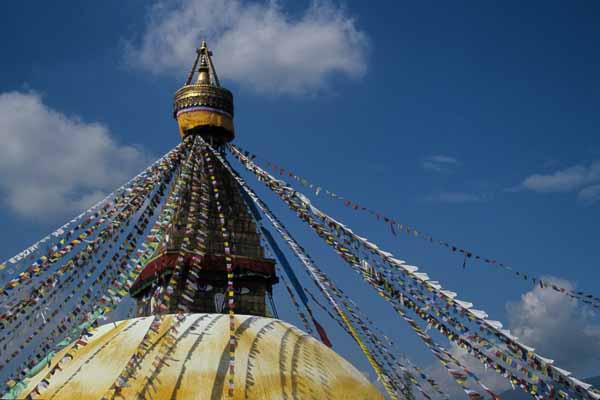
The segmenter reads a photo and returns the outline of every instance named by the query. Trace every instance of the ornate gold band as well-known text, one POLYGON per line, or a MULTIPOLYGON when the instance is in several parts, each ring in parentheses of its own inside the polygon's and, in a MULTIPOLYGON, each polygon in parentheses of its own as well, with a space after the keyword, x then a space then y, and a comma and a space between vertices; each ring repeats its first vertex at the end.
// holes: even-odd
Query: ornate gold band
POLYGON ((183 138, 188 130, 204 126, 208 126, 222 128, 228 131, 232 134, 234 134, 234 126, 232 117, 220 111, 205 108, 201 109, 195 109, 183 110, 179 112, 176 117, 178 122, 181 137, 183 138))

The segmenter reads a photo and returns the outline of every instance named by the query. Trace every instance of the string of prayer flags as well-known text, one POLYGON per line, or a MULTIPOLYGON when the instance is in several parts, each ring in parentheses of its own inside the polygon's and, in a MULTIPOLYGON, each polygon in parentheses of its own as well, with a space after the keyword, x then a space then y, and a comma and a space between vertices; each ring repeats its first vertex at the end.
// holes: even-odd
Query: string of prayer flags
POLYGON ((171 316, 164 316, 160 317, 172 319, 169 327, 165 334, 160 336, 158 351, 152 363, 153 369, 152 374, 144 377, 144 384, 138 394, 138 398, 145 398, 149 397, 148 391, 152 389, 155 381, 162 370, 163 367, 168 366, 168 362, 169 358, 181 340, 189 335, 189 333, 197 329, 201 321, 207 318, 208 314, 197 316, 195 320, 183 331, 179 333, 179 330, 186 321, 186 314, 178 313, 171 316))
MULTIPOLYGON (((126 241, 123 242, 105 269, 88 288, 81 301, 68 316, 63 319, 52 332, 44 334, 48 338, 58 337, 63 333, 70 330, 74 331, 67 336, 72 338, 81 327, 73 329, 70 327, 74 324, 78 325, 81 322, 76 322, 79 318, 75 318, 80 315, 83 317, 88 314, 85 310, 85 306, 90 303, 93 306, 99 302, 99 297, 105 292, 102 290, 98 290, 97 284, 107 279, 113 279, 122 286, 128 284, 124 271, 131 254, 135 247, 130 245, 131 242, 136 243, 138 239, 130 233, 126 241), (118 270, 110 275, 106 274, 118 266, 118 270), (125 251, 119 262, 116 262, 122 251, 125 251), (90 298, 93 294, 97 294, 91 303, 90 298)), ((61 307, 59 306, 66 306, 80 288, 84 287, 84 282, 91 274, 86 274, 82 281, 75 285, 70 295, 66 296, 62 304, 57 304, 55 309, 49 317, 50 320, 57 315, 61 307)), ((149 220, 143 216, 147 213, 151 213, 153 209, 148 206, 142 213, 138 222, 138 230, 134 230, 138 236, 143 232, 149 220)), ((38 337, 47 324, 47 320, 37 328, 25 341, 27 345, 34 337, 38 337)), ((109 294, 122 297, 127 295, 127 291, 116 287, 113 289, 108 289, 109 294)), ((101 256, 103 258, 107 257, 108 252, 104 252, 101 256)), ((160 190, 155 195, 155 197, 163 195, 160 190)), ((37 352, 38 356, 44 353, 38 348, 37 352)), ((97 264, 93 264, 92 270, 96 269, 97 264)), ((69 278, 76 277, 72 273, 69 278)), ((18 355, 18 352, 13 354, 13 356, 18 355)), ((27 348, 21 347, 24 351, 27 348)), ((50 347, 46 344, 46 348, 50 347)))
POLYGON ((246 186, 244 181, 229 168, 227 164, 218 153, 212 152, 215 156, 254 202, 257 206, 269 220, 273 226, 290 246, 292 250, 309 271, 315 282, 325 296, 336 311, 346 326, 351 335, 357 343, 367 358, 385 389, 389 396, 395 400, 398 398, 394 388, 390 385, 389 380, 360 337, 341 307, 336 301, 321 278, 323 275, 314 264, 311 260, 306 257, 301 247, 274 217, 266 207, 262 201, 246 186))
MULTIPOLYGON (((231 147, 234 154, 246 169, 256 175, 259 180, 272 190, 281 198, 330 245, 339 244, 328 230, 327 225, 334 226, 336 231, 377 254, 387 263, 394 266, 413 287, 421 287, 430 294, 422 301, 428 306, 432 306, 430 299, 433 293, 435 301, 444 302, 449 309, 458 311, 458 315, 468 316, 469 320, 476 322, 479 327, 495 336, 499 342, 511 351, 518 351, 526 359, 529 366, 527 375, 523 376, 520 369, 514 369, 505 357, 499 364, 475 344, 470 342, 446 327, 445 323, 435 320, 432 314, 422 309, 419 316, 437 325, 438 329, 451 340, 459 343, 475 354, 482 363, 495 365, 498 372, 505 373, 530 392, 539 393, 550 391, 554 388, 563 390, 574 395, 582 395, 588 399, 597 399, 595 395, 588 385, 580 384, 578 380, 570 379, 570 374, 556 367, 547 359, 536 354, 533 349, 522 344, 496 321, 485 320, 486 314, 477 310, 471 311, 473 304, 457 300, 455 293, 443 289, 438 282, 430 280, 427 274, 417 272, 418 268, 407 264, 395 258, 392 253, 383 251, 366 239, 358 236, 349 229, 318 209, 304 196, 289 186, 286 182, 278 180, 252 162, 235 148, 231 147), (321 220, 323 224, 311 221, 310 214, 321 220), (537 384, 543 377, 545 385, 537 384), (532 375, 532 369, 539 372, 532 375)), ((341 246, 337 248, 341 256, 352 266, 356 266, 358 271, 364 275, 367 282, 374 282, 368 269, 361 268, 360 259, 347 248, 341 246)), ((392 291, 392 285, 380 274, 375 274, 376 278, 386 291, 392 291)), ((394 298, 398 295, 404 296, 394 288, 394 298)), ((461 324, 457 324, 458 329, 465 330, 461 324)), ((437 312, 443 311, 437 307, 437 312)), ((500 355, 506 354, 500 351, 500 355)))
POLYGON ((160 337, 159 332, 161 328, 163 320, 161 317, 155 316, 150 326, 144 335, 142 340, 124 368, 115 381, 103 396, 106 399, 114 399, 121 396, 121 390, 127 386, 127 382, 138 373, 143 361, 150 352, 150 350, 160 337))
MULTIPOLYGON (((76 335, 76 332, 83 332, 96 324, 98 320, 103 318, 103 315, 111 311, 112 307, 117 303, 112 301, 111 306, 96 306, 93 314, 89 315, 84 323, 72 329, 72 332, 63 340, 55 345, 57 351, 61 348, 67 346, 71 341, 70 337, 76 335)), ((125 282, 116 279, 112 284, 114 296, 118 299, 127 293, 121 289, 130 287, 131 281, 129 280, 125 282)), ((168 225, 170 215, 166 214, 164 220, 155 222, 155 226, 164 226, 168 225)), ((133 270, 130 274, 130 278, 135 279, 141 270, 141 266, 133 270)), ((133 258, 130 262, 134 262, 133 258)))
POLYGON ((305 328, 308 333, 313 334, 313 331, 306 316, 302 311, 294 293, 290 287, 288 283, 286 278, 282 275, 281 276, 282 280, 292 303, 299 317, 305 328))
MULTIPOLYGON (((190 149, 188 156, 184 163, 177 182, 175 199, 178 210, 189 210, 189 206, 183 205, 188 201, 187 196, 184 196, 191 183, 192 171, 195 166, 195 162, 198 150, 197 137, 191 138, 188 137, 186 142, 190 149)), ((183 272, 184 267, 185 253, 182 245, 180 251, 176 259, 175 266, 167 287, 159 298, 157 308, 162 313, 167 313, 170 309, 170 305, 175 303, 173 296, 175 291, 174 289, 183 272)), ((185 217, 185 213, 179 211, 176 217, 175 224, 187 226, 189 222, 185 217)), ((175 240, 188 238, 188 236, 181 238, 177 238, 178 235, 171 235, 170 239, 172 243, 167 243, 167 247, 173 245, 175 240)), ((179 312, 186 312, 187 306, 182 303, 179 303, 179 312)))
MULTIPOLYGON (((68 276, 67 281, 72 280, 75 276, 74 274, 64 275, 73 269, 77 273, 81 273, 83 267, 88 266, 91 261, 93 256, 102 249, 102 246, 112 246, 112 243, 116 243, 122 231, 116 228, 123 225, 124 221, 138 211, 137 206, 119 214, 119 217, 111 222, 100 232, 96 238, 88 242, 86 246, 70 260, 49 277, 37 288, 32 291, 32 294, 12 304, 10 309, 5 313, 0 315, 1 327, 6 329, 6 323, 13 322, 19 318, 25 318, 31 313, 24 310, 29 309, 41 302, 44 304, 47 298, 51 297, 64 286, 64 282, 60 283, 63 277, 68 276)), ((155 189, 154 184, 160 180, 169 179, 171 175, 166 167, 162 170, 162 175, 157 174, 153 176, 153 182, 151 186, 155 189)), ((84 278, 84 280, 94 272, 96 265, 84 278)), ((152 213, 155 205, 149 203, 149 208, 152 213)), ((108 249, 105 248, 102 259, 108 254, 108 249)), ((148 217, 141 215, 140 220, 143 221, 148 217)), ((144 201, 139 200, 138 205, 144 205, 144 201)))
POLYGON ((199 273, 201 269, 200 262, 200 257, 205 255, 205 241, 208 229, 208 206, 210 202, 210 189, 207 184, 208 179, 207 174, 202 171, 198 173, 196 171, 206 167, 199 148, 196 158, 190 188, 190 201, 188 207, 188 216, 185 231, 185 236, 191 240, 183 243, 183 249, 187 248, 188 253, 194 253, 182 297, 188 304, 191 307, 199 289, 201 283, 199 279, 199 273))
MULTIPOLYGON (((350 250, 334 240, 328 240, 327 243, 334 248, 336 252, 356 270, 362 273, 362 268, 358 264, 359 258, 351 253, 350 250)), ((446 368, 448 363, 446 359, 441 356, 437 347, 442 347, 435 344, 430 337, 411 320, 407 320, 413 329, 418 335, 432 351, 435 349, 434 354, 446 368)), ((309 223, 310 226, 314 228, 319 232, 319 236, 327 236, 328 228, 320 225, 307 214, 303 214, 302 219, 309 223)), ((456 380, 456 381, 464 391, 469 391, 471 390, 465 381, 456 380)), ((385 298, 385 294, 382 290, 378 290, 381 295, 385 298)), ((462 368, 464 367, 456 360, 456 364, 462 368)), ((475 382, 479 383, 480 381, 475 377, 475 382)), ((298 210, 291 205, 290 205, 294 209, 298 210)), ((451 370, 447 368, 449 372, 451 370)))
MULTIPOLYGON (((328 300, 339 315, 344 317, 344 311, 340 311, 340 306, 333 298, 328 289, 334 290, 335 286, 326 276, 323 272, 318 269, 308 254, 306 254, 303 248, 296 242, 276 216, 272 213, 268 207, 252 190, 237 173, 234 172, 222 158, 218 158, 225 166, 228 171, 237 181, 243 191, 265 215, 274 227, 288 244, 294 253, 305 266, 311 277, 317 286, 328 300)), ((333 318, 340 322, 344 330, 354 337, 352 332, 348 327, 347 320, 343 322, 333 318)), ((389 379, 383 378, 379 379, 383 382, 389 382, 389 379)), ((428 378, 428 383, 434 383, 436 382, 428 378)), ((367 352, 367 358, 371 361, 370 354, 367 352)), ((395 388, 388 387, 387 389, 395 390, 395 388)), ((420 376, 427 376, 421 373, 420 376)))
MULTIPOLYGON (((154 184, 171 168, 172 159, 177 158, 177 153, 168 153, 169 157, 162 159, 152 167, 151 172, 147 173, 140 186, 132 188, 120 201, 99 219, 96 219, 92 226, 67 243, 65 239, 61 239, 61 247, 55 247, 49 256, 43 256, 37 261, 25 272, 20 274, 19 279, 13 280, 5 287, 0 289, 0 295, 4 295, 7 300, 6 305, 13 310, 19 298, 20 292, 13 289, 20 289, 33 282, 36 277, 40 276, 50 269, 53 264, 72 256, 69 262, 77 261, 78 253, 85 245, 90 243, 89 239, 95 233, 104 241, 106 229, 99 230, 103 227, 114 228, 119 226, 123 218, 127 215, 132 215, 133 210, 128 211, 132 206, 137 207, 141 205, 145 199, 154 188, 154 184)), ((66 237, 86 223, 92 220, 88 219, 73 229, 66 237)))
POLYGON ((229 355, 230 359, 229 372, 229 383, 228 396, 233 399, 235 392, 235 352, 236 348, 235 325, 235 302, 234 273, 231 254, 230 242, 231 238, 227 226, 225 212, 226 212, 222 205, 219 193, 221 183, 217 183, 213 158, 218 156, 215 150, 200 138, 205 149, 204 154, 204 159, 207 164, 214 197, 221 227, 221 233, 223 242, 227 276, 227 288, 228 306, 230 321, 229 355))
MULTIPOLYGON (((51 233, 18 254, 5 261, 0 263, 0 271, 8 269, 10 273, 15 273, 24 268, 28 267, 28 271, 36 270, 42 265, 46 265, 58 261, 57 256, 65 256, 65 248, 74 245, 72 241, 68 244, 65 243, 79 231, 85 228, 99 216, 114 209, 114 204, 119 202, 123 196, 130 192, 132 187, 139 186, 150 175, 169 160, 175 159, 183 148, 182 143, 137 175, 108 196, 51 233)), ((0 289, 0 294, 6 294, 5 290, 0 289)))
MULTIPOLYGON (((431 336, 427 332, 427 330, 421 327, 403 311, 401 307, 398 307, 395 303, 391 303, 396 312, 403 318, 424 344, 432 353, 434 356, 453 378, 455 381, 466 393, 471 392, 478 394, 477 392, 472 391, 466 383, 469 377, 473 379, 479 386, 483 385, 478 377, 467 369, 462 363, 443 347, 435 342, 431 336), (452 364, 461 370, 459 371, 453 369, 452 364)), ((377 288, 381 296, 389 300, 385 292, 381 288, 377 288)))
MULTIPOLYGON (((462 339, 468 333, 463 326, 454 322, 452 317, 448 315, 441 309, 434 309, 435 315, 442 316, 446 322, 455 323, 458 331, 454 332, 445 325, 436 320, 428 310, 432 308, 432 304, 427 302, 428 295, 423 292, 420 302, 425 303, 424 308, 419 308, 413 303, 409 303, 408 307, 416 310, 417 315, 421 318, 426 318, 427 323, 434 326, 443 334, 453 341, 457 342, 460 347, 464 348, 471 353, 476 353, 483 362, 495 366, 497 371, 506 371, 506 365, 502 366, 483 354, 478 348, 471 343, 462 339)), ((381 274, 374 273, 372 269, 366 269, 368 272, 366 278, 369 283, 376 284, 381 288, 387 292, 391 291, 393 285, 386 281, 381 274)), ((521 386, 529 391, 534 390, 539 391, 537 381, 533 382, 527 382, 515 375, 509 374, 512 379, 516 379, 520 382, 521 386)), ((349 262, 352 267, 357 257, 348 255, 349 249, 339 248, 341 256, 349 262)), ((417 268, 414 268, 415 276, 424 281, 430 279, 424 274, 415 272, 417 268)), ((327 227, 321 227, 319 231, 320 236, 327 237, 328 233, 327 227)), ((412 290, 408 295, 405 291, 405 300, 411 296, 414 299, 418 299, 412 290)), ((471 306, 466 303, 456 300, 457 304, 470 308, 471 306)), ((505 364, 508 357, 501 350, 502 360, 505 364)), ((340 229, 331 232, 339 235, 344 232, 340 229)), ((335 239, 328 239, 328 244, 336 244, 335 239)), ((515 371, 520 371, 524 366, 515 366, 515 371)), ((371 246, 374 251, 384 253, 375 247, 371 246)), ((385 253, 384 257, 392 257, 391 253, 385 253)), ((561 386, 559 382, 556 386, 561 386)), ((402 300, 402 293, 400 293, 401 298, 402 300)), ((500 325, 497 329, 501 329, 500 325)), ((348 230, 346 232, 352 232, 348 230)))
MULTIPOLYGON (((529 371, 527 377, 531 382, 526 382, 514 375, 509 374, 511 379, 518 379, 524 388, 528 387, 528 391, 538 387, 538 378, 529 369, 532 361, 527 359, 527 363, 515 362, 523 358, 523 354, 509 355, 505 352, 514 352, 514 350, 507 347, 501 348, 496 345, 490 346, 495 337, 489 337, 490 342, 486 342, 475 333, 470 333, 467 328, 456 320, 456 316, 450 315, 447 309, 439 308, 430 300, 431 296, 427 294, 427 290, 419 291, 419 287, 402 282, 404 289, 409 289, 409 293, 404 296, 400 295, 401 303, 408 308, 414 309, 420 318, 426 317, 428 325, 436 328, 443 334, 470 353, 475 355, 486 365, 493 365, 498 372, 506 371, 506 365, 510 364, 510 368, 514 371, 529 371), (477 343, 485 346, 484 350, 489 350, 486 356, 482 350, 477 348, 477 343), (453 332, 448 328, 447 323, 451 324, 458 330, 453 332), (419 308, 414 301, 422 302, 424 308, 419 308), (496 357, 500 363, 491 359, 496 357), (432 310, 434 314, 430 312, 424 310, 432 310), (505 366, 499 365, 504 362, 505 366)), ((381 275, 375 274, 371 281, 390 292, 391 285, 382 280, 381 275)), ((459 303, 469 307, 466 303, 456 300, 459 303)), ((478 332, 484 328, 474 327, 478 332)), ((496 327, 501 330, 501 324, 496 327)))
MULTIPOLYGON (((300 283, 296 275, 284 254, 271 234, 264 226, 261 219, 257 219, 256 221, 260 228, 259 229, 269 246, 273 251, 285 273, 290 281, 308 314, 309 314, 322 343, 326 344, 329 348, 333 346, 324 328, 317 321, 309 305, 308 298, 306 295, 304 287, 300 283)), ((284 279, 284 283, 289 292, 292 301, 296 307, 299 315, 308 332, 313 333, 307 318, 296 303, 295 296, 291 293, 291 289, 288 287, 288 283, 284 279)), ((253 205, 252 200, 247 194, 244 199, 253 205)), ((259 213, 257 209, 255 213, 259 213)))
MULTIPOLYGON (((126 245, 124 241, 116 254, 123 250, 127 251, 118 263, 113 255, 113 262, 106 265, 110 268, 117 267, 115 271, 110 274, 103 271, 94 282, 98 283, 102 280, 113 280, 105 284, 98 290, 91 291, 96 286, 92 285, 82 297, 82 304, 92 303, 93 311, 86 312, 82 309, 78 312, 71 313, 58 323, 55 329, 50 332, 49 338, 54 338, 52 342, 63 336, 64 332, 69 332, 67 336, 52 347, 59 349, 71 343, 73 337, 81 336, 80 333, 93 326, 108 313, 114 309, 122 297, 127 296, 129 288, 142 269, 139 265, 132 267, 139 260, 131 257, 136 247, 135 234, 126 245), (76 314, 85 316, 84 322, 72 328, 68 327, 77 321, 76 314)), ((154 208, 160 204, 160 198, 164 195, 166 186, 181 154, 178 153, 168 162, 169 168, 164 169, 164 175, 156 175, 162 182, 151 201, 142 203, 147 205, 137 221, 133 232, 140 236, 145 231, 145 227, 150 221, 149 216, 154 213, 154 208), (164 179, 160 176, 168 177, 164 179)), ((168 226, 172 214, 166 210, 169 200, 165 206, 166 212, 161 212, 150 235, 159 236, 164 233, 161 228, 168 226)), ((144 259, 150 257, 153 251, 152 247, 147 247, 141 255, 144 259)), ((146 182, 145 187, 156 189, 156 182, 146 182)), ((119 223, 121 231, 127 224, 126 220, 119 223)), ((128 210, 133 214, 137 212, 137 207, 128 210)), ((85 339, 81 339, 75 345, 81 346, 85 339)), ((43 346, 49 349, 50 345, 46 342, 43 346)), ((107 257, 105 252, 102 257, 107 257)), ((38 355, 43 353, 38 350, 38 355)), ((19 376, 23 376, 23 372, 19 376)))
MULTIPOLYGON (((472 251, 444 240, 435 239, 432 235, 403 223, 399 223, 393 218, 389 217, 382 213, 355 202, 315 184, 304 178, 269 161, 265 160, 265 164, 281 176, 288 176, 311 190, 317 196, 323 192, 331 199, 342 201, 346 207, 358 211, 367 212, 379 221, 388 224, 391 232, 395 237, 399 233, 405 233, 411 237, 420 238, 428 242, 440 245, 454 253, 461 253, 464 257, 463 268, 466 267, 467 259, 472 259, 502 269, 517 278, 529 281, 535 285, 539 284, 541 288, 553 290, 570 298, 575 299, 595 309, 600 309, 600 297, 592 294, 563 287, 546 281, 529 273, 516 270, 511 266, 490 257, 484 257, 472 251)), ((252 161, 260 157, 229 143, 229 149, 236 158, 242 155, 252 161)))
MULTIPOLYGON (((369 324, 369 329, 367 330, 367 334, 373 337, 383 338, 388 344, 390 348, 396 348, 394 342, 386 335, 378 329, 365 313, 361 312, 360 307, 345 293, 340 289, 336 287, 335 289, 338 295, 344 298, 344 301, 351 306, 347 306, 348 311, 353 314, 361 327, 366 325, 363 321, 369 324), (371 329, 376 334, 371 333, 371 329)), ((409 365, 413 372, 408 374, 407 378, 411 380, 412 383, 416 385, 418 390, 421 391, 421 386, 415 383, 414 375, 418 376, 426 382, 439 394, 447 398, 448 397, 440 388, 438 384, 420 369, 412 364, 408 358, 403 355, 402 357, 406 359, 405 363, 409 365)), ((406 373, 408 368, 404 364, 403 362, 392 356, 392 362, 397 365, 402 372, 406 373)), ((391 356, 392 353, 388 350, 384 354, 391 356)), ((399 350, 395 350, 399 353, 399 350)))
MULTIPOLYGON (((203 239, 200 235, 201 225, 206 223, 204 217, 199 218, 201 213, 197 205, 204 206, 207 202, 206 193, 199 193, 200 183, 198 178, 199 174, 195 173, 201 167, 202 157, 197 138, 191 140, 190 155, 182 170, 181 177, 181 183, 177 190, 183 194, 178 197, 178 206, 179 214, 174 225, 181 227, 173 232, 172 240, 180 241, 175 245, 181 249, 176 261, 174 272, 171 276, 167 290, 163 295, 163 302, 160 306, 164 312, 169 309, 176 301, 175 296, 180 296, 181 300, 178 304, 177 312, 188 312, 193 303, 198 286, 196 279, 199 257, 204 254, 203 239), (191 270, 182 293, 176 293, 174 289, 187 268, 185 253, 194 253, 191 264, 191 270)), ((173 247, 174 242, 169 244, 173 247)))

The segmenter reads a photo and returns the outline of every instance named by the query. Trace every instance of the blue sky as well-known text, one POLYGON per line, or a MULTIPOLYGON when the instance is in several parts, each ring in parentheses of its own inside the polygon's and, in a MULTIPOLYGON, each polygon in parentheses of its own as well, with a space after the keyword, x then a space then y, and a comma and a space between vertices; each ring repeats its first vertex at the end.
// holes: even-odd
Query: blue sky
MULTIPOLYGON (((424 231, 536 275, 561 277, 579 289, 598 294, 600 251, 597 228, 600 217, 600 74, 600 5, 594 2, 505 2, 494 4, 447 2, 348 1, 341 3, 299 1, 278 3, 190 0, 150 7, 146 1, 129 1, 39 3, 35 8, 13 2, 5 5, 0 30, 0 136, 5 144, 0 152, 0 220, 1 258, 8 258, 77 212, 84 205, 106 193, 178 142, 177 128, 171 114, 172 94, 183 83, 193 59, 193 43, 206 36, 214 46, 215 62, 223 83, 235 93, 237 143, 330 189, 424 231)), ((485 265, 471 264, 463 271, 462 259, 440 248, 406 237, 392 238, 387 227, 320 197, 317 203, 360 233, 424 270, 493 316, 517 329, 533 328, 537 348, 583 376, 600 374, 600 358, 577 359, 583 352, 559 343, 575 341, 596 354, 600 351, 600 326, 595 315, 534 290, 530 285, 485 265), (533 310, 540 322, 514 317, 515 310, 533 310), (554 315, 556 326, 544 323, 554 315)), ((344 265, 268 193, 259 191, 342 286, 352 290, 378 325, 395 333, 409 356, 424 367, 433 363, 411 335, 363 284, 344 272, 344 265)), ((369 368, 352 347, 342 342, 339 350, 365 371, 369 368)))

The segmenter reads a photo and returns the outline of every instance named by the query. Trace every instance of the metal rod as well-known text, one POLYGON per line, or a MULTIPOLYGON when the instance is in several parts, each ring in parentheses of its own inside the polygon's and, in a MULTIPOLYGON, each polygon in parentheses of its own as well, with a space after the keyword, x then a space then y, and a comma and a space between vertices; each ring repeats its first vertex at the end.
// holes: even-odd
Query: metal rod
POLYGON ((199 49, 196 50, 197 54, 191 70, 186 81, 185 86, 190 85, 193 78, 194 74, 195 71, 201 54, 199 49))

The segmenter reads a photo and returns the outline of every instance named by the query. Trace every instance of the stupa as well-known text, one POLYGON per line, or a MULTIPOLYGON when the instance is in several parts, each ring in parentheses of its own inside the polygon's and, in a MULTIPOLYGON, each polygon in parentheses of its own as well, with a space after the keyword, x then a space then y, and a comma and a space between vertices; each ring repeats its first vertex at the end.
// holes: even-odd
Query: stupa
POLYGON ((54 355, 26 384, 19 397, 37 399, 249 399, 261 400, 290 399, 367 400, 383 399, 382 395, 358 370, 327 346, 301 330, 279 319, 270 318, 266 301, 278 279, 275 272, 275 261, 265 257, 256 224, 240 191, 239 186, 207 150, 206 143, 218 150, 234 138, 232 93, 220 85, 208 48, 203 41, 185 85, 175 93, 174 113, 183 143, 185 158, 160 212, 171 217, 168 223, 158 222, 147 240, 153 253, 143 264, 129 292, 137 303, 137 317, 93 328, 78 346, 77 342, 54 355))

